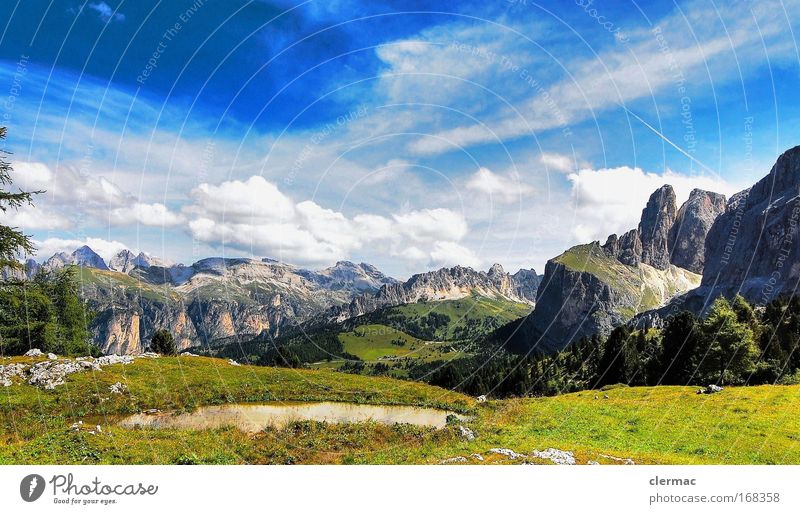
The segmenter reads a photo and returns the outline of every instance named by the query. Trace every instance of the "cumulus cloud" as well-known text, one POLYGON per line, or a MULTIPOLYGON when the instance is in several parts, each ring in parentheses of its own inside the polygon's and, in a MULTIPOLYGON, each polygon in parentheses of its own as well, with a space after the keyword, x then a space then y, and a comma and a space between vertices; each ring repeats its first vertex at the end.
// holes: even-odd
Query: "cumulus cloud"
POLYGON ((88 237, 82 240, 76 239, 48 238, 42 241, 33 240, 33 243, 37 250, 36 258, 41 261, 45 260, 52 255, 60 252, 71 253, 78 248, 84 245, 88 246, 107 262, 116 254, 122 250, 126 249, 126 245, 118 241, 110 241, 99 238, 88 237))
POLYGON ((505 203, 517 201, 522 197, 533 192, 533 188, 525 183, 520 182, 519 177, 514 175, 510 176, 505 176, 497 174, 486 168, 479 168, 469 179, 466 184, 467 188, 489 196, 493 200, 505 203))
POLYGON ((476 257, 474 253, 469 249, 457 243, 450 241, 441 241, 435 243, 433 249, 430 253, 430 262, 433 267, 451 266, 458 265, 480 268, 482 261, 476 257))
POLYGON ((110 211, 110 220, 113 225, 125 225, 136 223, 147 226, 162 227, 173 227, 182 224, 185 220, 182 215, 170 211, 164 204, 156 203, 150 204, 137 202, 129 206, 117 208, 110 211))
POLYGON ((61 166, 55 171, 44 163, 20 161, 13 164, 12 180, 15 187, 28 191, 45 191, 33 198, 37 207, 23 206, 18 212, 7 215, 20 227, 27 230, 37 230, 42 229, 53 230, 70 228, 73 224, 70 216, 75 216, 82 212, 100 220, 108 220, 114 225, 176 226, 185 220, 162 203, 145 203, 139 201, 103 176, 91 175, 74 166, 61 166))
POLYGON ((54 230, 65 229, 69 227, 69 221, 62 216, 46 209, 26 205, 17 210, 9 210, 4 212, 0 212, 0 224, 13 227, 24 228, 30 230, 54 230))
POLYGON ((373 214, 346 215, 308 200, 297 203, 264 178, 255 176, 243 181, 228 181, 217 185, 201 184, 191 193, 194 203, 183 211, 192 218, 188 225, 189 231, 196 240, 215 246, 228 246, 255 254, 274 257, 291 262, 311 265, 326 264, 345 258, 368 245, 371 252, 427 264, 445 262, 448 250, 453 250, 455 257, 465 257, 474 264, 479 261, 469 250, 456 244, 469 230, 462 214, 443 208, 415 210, 384 216, 373 214))
POLYGON ((674 188, 679 206, 687 199, 692 189, 697 188, 724 194, 728 197, 742 188, 721 179, 708 176, 690 176, 673 172, 669 170, 662 174, 642 171, 642 169, 624 166, 615 168, 591 169, 583 169, 569 175, 575 209, 574 218, 580 221, 572 227, 573 237, 578 241, 604 240, 607 235, 614 233, 620 234, 637 226, 643 209, 650 195, 658 188, 665 184, 670 184, 674 188))

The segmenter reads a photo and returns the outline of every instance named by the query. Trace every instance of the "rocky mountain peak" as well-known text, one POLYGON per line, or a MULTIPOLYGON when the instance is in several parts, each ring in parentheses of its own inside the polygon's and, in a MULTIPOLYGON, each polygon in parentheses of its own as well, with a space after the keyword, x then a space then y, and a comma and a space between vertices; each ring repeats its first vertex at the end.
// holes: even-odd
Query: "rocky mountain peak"
POLYGON ((786 151, 778 157, 769 174, 765 178, 770 179, 760 181, 753 187, 761 189, 769 185, 772 191, 783 191, 800 186, 800 144, 786 151))
POLYGON ((643 211, 638 229, 639 237, 641 241, 641 262, 662 270, 667 269, 670 263, 669 240, 669 232, 677 216, 676 196, 673 187, 667 184, 656 190, 650 197, 643 211))
POLYGON ((491 277, 499 276, 504 275, 506 274, 504 268, 498 263, 496 263, 492 265, 488 271, 488 276, 491 277))
POLYGON ((136 259, 136 255, 129 250, 123 249, 111 258, 108 263, 108 267, 109 269, 123 273, 129 273, 135 266, 134 260, 136 259))
POLYGON ((71 264, 74 264, 83 267, 89 267, 104 270, 108 270, 108 267, 103 259, 87 245, 84 245, 77 249, 71 254, 72 260, 71 264))
POLYGON ((725 196, 720 194, 699 189, 694 189, 690 194, 689 198, 678 210, 675 221, 670 230, 669 237, 669 245, 672 264, 696 273, 702 273, 705 262, 705 242, 707 234, 717 217, 725 211, 725 196))

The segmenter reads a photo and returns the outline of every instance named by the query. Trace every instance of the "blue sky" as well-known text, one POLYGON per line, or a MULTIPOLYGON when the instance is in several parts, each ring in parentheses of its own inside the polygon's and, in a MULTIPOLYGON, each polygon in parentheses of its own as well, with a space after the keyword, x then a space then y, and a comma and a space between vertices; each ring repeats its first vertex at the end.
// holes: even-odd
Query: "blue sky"
POLYGON ((672 183, 684 199, 694 186, 732 194, 764 176, 780 152, 799 143, 798 2, 736 2, 723 6, 712 2, 535 2, 528 0, 482 2, 310 2, 225 0, 115 1, 28 0, 0 5, 0 107, 19 186, 46 190, 34 207, 5 215, 5 222, 24 228, 38 242, 40 259, 87 242, 105 257, 124 246, 183 263, 213 255, 270 257, 317 269, 342 259, 370 262, 397 276, 457 263, 485 268, 497 261, 510 270, 537 267, 570 246, 634 227, 647 196, 662 183, 672 183))

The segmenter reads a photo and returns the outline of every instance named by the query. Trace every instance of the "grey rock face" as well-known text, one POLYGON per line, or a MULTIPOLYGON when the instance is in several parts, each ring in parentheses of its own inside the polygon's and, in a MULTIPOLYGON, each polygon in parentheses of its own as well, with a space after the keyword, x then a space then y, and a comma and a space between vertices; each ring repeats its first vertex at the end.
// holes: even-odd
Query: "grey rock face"
POLYGON ((370 291, 377 291, 382 285, 397 283, 395 279, 385 275, 372 265, 365 263, 355 264, 348 261, 339 261, 332 267, 316 272, 303 270, 299 272, 307 279, 328 289, 335 290, 350 291, 356 293, 362 293, 370 291))
POLYGON ((137 255, 129 250, 125 249, 116 254, 108 263, 108 268, 111 270, 123 273, 128 273, 132 271, 137 267, 145 269, 150 267, 154 260, 142 252, 137 255))
POLYGON ((530 302, 535 302, 537 297, 538 289, 541 282, 542 276, 538 275, 534 269, 521 269, 511 277, 516 294, 520 297, 530 302))
POLYGON ((103 259, 89 247, 84 245, 76 250, 71 255, 72 258, 70 263, 79 266, 105 270, 109 270, 103 259))
POLYGON ((706 297, 721 294, 729 296, 740 292, 748 301, 762 304, 770 301, 780 294, 795 292, 800 278, 800 235, 797 230, 800 223, 800 145, 787 151, 779 157, 768 175, 760 180, 749 189, 734 195, 727 204, 725 212, 717 218, 707 235, 705 250, 705 266, 701 288, 706 289, 706 297))
POLYGON ((528 340, 528 347, 543 353, 561 350, 570 342, 586 335, 598 333, 607 334, 613 327, 626 321, 618 306, 636 304, 636 298, 623 291, 617 290, 591 273, 572 270, 563 264, 551 259, 546 265, 544 278, 534 311, 525 321, 521 334, 528 340))
POLYGON ((82 267, 104 270, 109 269, 104 260, 89 247, 84 245, 70 254, 63 252, 54 255, 47 260, 42 266, 45 270, 50 271, 62 268, 71 265, 76 265, 82 267))
POLYGON ((530 274, 523 273, 517 282, 496 263, 488 272, 476 271, 469 267, 457 266, 414 275, 404 283, 385 284, 374 294, 359 295, 348 304, 334 307, 323 313, 321 322, 338 322, 383 308, 423 301, 431 301, 462 298, 474 294, 524 303, 534 302, 520 293, 521 289, 531 290, 530 274))
POLYGON ((618 238, 615 233, 610 236, 602 247, 607 254, 624 264, 631 266, 636 266, 641 262, 642 256, 642 243, 640 238, 638 229, 632 229, 618 238))
POLYGON ((676 219, 669 232, 669 243, 672 264, 689 270, 695 273, 702 273, 705 261, 705 242, 707 234, 717 217, 724 212, 726 203, 724 195, 694 188, 689 198, 681 207, 677 213, 676 219))
POLYGON ((639 224, 638 231, 641 242, 641 262, 648 264, 658 269, 666 270, 670 263, 669 233, 676 218, 676 196, 671 185, 664 185, 651 195, 646 206, 642 212, 641 220, 639 224))

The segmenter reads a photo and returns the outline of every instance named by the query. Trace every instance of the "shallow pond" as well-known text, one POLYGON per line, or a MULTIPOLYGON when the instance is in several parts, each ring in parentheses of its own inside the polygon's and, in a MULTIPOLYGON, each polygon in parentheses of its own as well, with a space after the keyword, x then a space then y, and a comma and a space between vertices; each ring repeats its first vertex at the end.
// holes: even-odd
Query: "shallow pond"
POLYGON ((193 429, 211 429, 226 426, 234 426, 247 433, 256 433, 269 426, 277 428, 282 428, 293 422, 306 420, 333 423, 354 423, 371 421, 388 425, 402 423, 439 428, 445 427, 447 416, 455 413, 437 409, 408 406, 388 406, 330 402, 274 402, 261 404, 234 404, 201 407, 190 413, 173 414, 167 413, 146 414, 142 413, 129 416, 120 422, 120 426, 128 428, 139 427, 193 429))

